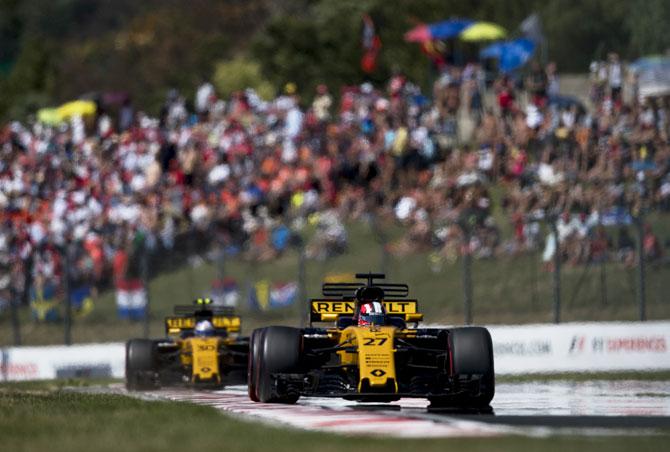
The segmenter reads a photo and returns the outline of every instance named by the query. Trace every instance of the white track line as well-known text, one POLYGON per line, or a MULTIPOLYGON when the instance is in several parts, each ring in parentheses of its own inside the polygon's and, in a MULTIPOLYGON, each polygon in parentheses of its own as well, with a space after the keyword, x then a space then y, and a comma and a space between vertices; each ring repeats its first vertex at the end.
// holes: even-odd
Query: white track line
POLYGON ((272 426, 282 425, 300 429, 351 435, 365 435, 410 438, 441 437, 488 437, 509 434, 524 434, 523 430, 507 426, 493 425, 473 421, 456 419, 446 419, 440 422, 403 416, 400 412, 388 411, 368 411, 356 410, 330 399, 326 400, 331 406, 316 406, 313 399, 307 404, 285 405, 250 402, 245 389, 237 388, 208 392, 198 392, 185 389, 168 389, 152 392, 127 392, 119 385, 114 385, 113 391, 144 399, 181 401, 211 406, 224 412, 263 422, 272 426))
POLYGON ((405 399, 378 409, 379 405, 371 407, 340 399, 320 398, 304 398, 296 405, 269 404, 252 402, 248 397, 245 386, 233 386, 220 391, 198 391, 181 388, 170 388, 157 391, 127 392, 121 383, 105 387, 77 389, 89 392, 101 392, 121 394, 146 400, 169 400, 186 402, 209 406, 221 411, 250 420, 259 421, 272 426, 283 426, 313 431, 319 431, 349 435, 360 435, 405 438, 451 437, 492 437, 506 435, 517 435, 543 437, 557 434, 586 435, 617 435, 653 433, 653 431, 626 431, 613 429, 591 428, 577 429, 571 428, 527 427, 493 424, 472 420, 440 415, 432 416, 425 414, 426 401, 419 399, 405 399))

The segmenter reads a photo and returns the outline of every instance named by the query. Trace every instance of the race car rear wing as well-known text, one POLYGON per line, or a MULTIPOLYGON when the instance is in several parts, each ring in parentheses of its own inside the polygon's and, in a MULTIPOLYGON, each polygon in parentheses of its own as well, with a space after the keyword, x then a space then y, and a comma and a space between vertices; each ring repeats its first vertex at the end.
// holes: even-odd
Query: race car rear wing
POLYGON ((336 297, 346 299, 353 299, 357 290, 363 287, 377 287, 383 290, 386 299, 399 299, 406 298, 410 292, 407 284, 386 283, 378 284, 374 284, 374 286, 369 286, 363 283, 354 283, 324 283, 322 286, 322 293, 324 297, 336 297))
POLYGON ((322 286, 323 299, 310 299, 310 322, 335 322, 341 317, 353 317, 355 313, 357 293, 361 297, 370 296, 383 300, 387 315, 391 317, 400 318, 406 322, 417 322, 423 319, 423 315, 418 312, 418 304, 416 299, 408 299, 409 289, 408 284, 388 283, 377 283, 375 279, 385 279, 385 274, 377 273, 357 273, 354 278, 366 280, 363 282, 325 282, 322 286))
POLYGON ((333 298, 354 299, 357 290, 363 287, 375 287, 382 290, 386 300, 407 298, 409 291, 408 284, 388 283, 381 283, 375 282, 375 279, 385 279, 387 275, 380 273, 358 273, 354 275, 356 279, 362 279, 366 281, 365 283, 361 282, 327 282, 322 285, 322 293, 324 297, 333 298))
MULTIPOLYGON (((355 313, 355 308, 356 302, 352 300, 316 299, 310 299, 310 322, 336 322, 340 316, 353 316, 355 313)), ((401 318, 407 322, 417 322, 423 319, 423 315, 418 312, 418 303, 416 299, 398 299, 388 300, 383 301, 388 316, 401 318)))
POLYGON ((231 315, 235 314, 235 309, 228 306, 218 306, 209 304, 207 305, 176 305, 173 310, 175 315, 198 315, 198 313, 210 313, 216 315, 231 315))
MULTIPOLYGON (((196 323, 202 317, 190 316, 174 316, 165 318, 165 324, 166 334, 171 335, 178 335, 192 331, 195 327, 196 323)), ((215 333, 223 335, 239 332, 241 327, 241 320, 239 316, 231 315, 213 315, 208 318, 212 323, 215 329, 215 333)))
POLYGON ((234 309, 231 307, 214 305, 211 299, 207 298, 199 298, 195 300, 193 305, 176 305, 173 311, 175 315, 170 317, 166 317, 165 324, 166 334, 171 335, 180 335, 183 333, 187 333, 194 329, 197 322, 201 320, 210 320, 215 329, 215 334, 222 335, 239 332, 241 323, 239 316, 234 315, 234 309))

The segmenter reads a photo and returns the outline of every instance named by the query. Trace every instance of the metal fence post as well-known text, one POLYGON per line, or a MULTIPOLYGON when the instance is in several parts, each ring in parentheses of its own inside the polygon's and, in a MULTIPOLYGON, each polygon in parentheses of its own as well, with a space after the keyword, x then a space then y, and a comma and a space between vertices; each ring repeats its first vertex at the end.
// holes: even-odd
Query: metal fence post
POLYGON ((195 291, 195 253, 195 238, 194 227, 190 227, 187 233, 187 257, 186 261, 188 266, 189 291, 192 295, 195 291))
POLYGON ((381 259, 380 269, 383 274, 388 275, 389 269, 389 254, 386 242, 384 240, 381 245, 382 248, 381 259))
POLYGON ((531 307, 534 308, 536 307, 538 298, 538 263, 539 259, 538 254, 539 254, 536 250, 533 254, 533 257, 531 261, 531 307))
POLYGON ((299 249, 298 266, 298 294, 301 306, 302 312, 300 316, 301 320, 301 327, 305 327, 309 321, 309 308, 306 293, 307 295, 306 286, 306 250, 304 240, 299 235, 297 244, 299 249))
POLYGON ((305 327, 309 322, 309 307, 307 298, 306 281, 306 263, 307 259, 305 242, 302 236, 294 230, 291 234, 289 241, 290 245, 298 251, 297 273, 298 285, 298 303, 302 313, 299 315, 301 327, 305 327))
POLYGON ((19 306, 28 306, 30 303, 30 289, 33 283, 33 257, 31 253, 24 261, 24 273, 23 290, 22 295, 19 301, 19 306))
POLYGON ((639 321, 646 321, 646 285, 645 260, 643 243, 644 237, 644 223, 642 213, 641 213, 635 218, 635 222, 638 234, 636 246, 637 250, 638 284, 638 289, 639 321))
POLYGON ((463 282, 464 298, 464 323, 468 325, 472 324, 472 292, 471 265, 472 265, 471 256, 468 248, 464 253, 462 258, 463 268, 462 278, 463 282))
POLYGON ((557 324, 560 323, 561 301, 561 278, 560 274, 561 270, 561 261, 560 246, 557 227, 557 217, 550 218, 550 223, 556 246, 553 258, 554 258, 553 281, 553 322, 557 324))
POLYGON ((220 252, 218 269, 219 277, 222 282, 225 277, 226 261, 226 248, 225 243, 222 239, 221 243, 221 248, 220 252))
POLYGON ((18 310, 19 300, 18 293, 13 284, 11 284, 10 291, 10 300, 11 318, 12 324, 14 345, 18 346, 21 345, 21 341, 20 322, 18 310))
POLYGON ((142 251, 141 274, 142 284, 144 288, 145 296, 145 302, 143 324, 143 336, 145 339, 149 338, 150 332, 150 298, 149 275, 149 249, 145 238, 142 244, 142 251))
POLYGON ((600 274, 601 296, 601 303, 604 307, 608 303, 607 298, 607 288, 606 265, 606 257, 601 260, 600 265, 600 274))
POLYGON ((72 262, 71 261, 69 240, 64 246, 64 264, 63 279, 65 299, 65 308, 64 331, 64 341, 65 345, 71 345, 72 341, 71 335, 72 321, 72 312, 71 287, 70 275, 72 262))
POLYGON ((372 230, 375 236, 375 237, 381 248, 380 261, 380 272, 387 275, 388 271, 389 253, 387 247, 387 237, 382 229, 379 224, 378 217, 376 213, 374 213, 371 220, 372 230))
POLYGON ((461 248, 462 254, 462 279, 463 291, 464 313, 464 323, 468 325, 472 324, 473 319, 472 310, 472 306, 473 292, 471 272, 472 260, 470 246, 472 230, 472 226, 474 218, 470 216, 461 218, 459 222, 460 228, 463 234, 463 240, 464 242, 461 248))

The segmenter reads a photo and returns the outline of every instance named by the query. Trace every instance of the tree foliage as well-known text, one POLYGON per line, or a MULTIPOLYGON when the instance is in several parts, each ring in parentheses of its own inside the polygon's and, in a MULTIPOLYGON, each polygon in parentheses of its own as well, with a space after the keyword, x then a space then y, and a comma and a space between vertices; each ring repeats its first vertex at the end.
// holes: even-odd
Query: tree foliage
POLYGON ((274 97, 275 91, 272 84, 265 79, 261 74, 260 66, 256 61, 240 56, 231 60, 219 62, 216 66, 212 80, 217 92, 228 98, 233 92, 242 91, 247 88, 253 88, 258 94, 262 98, 269 100, 274 97))
MULTIPOLYGON (((261 62, 264 70, 277 85, 291 81, 296 82, 303 91, 309 91, 316 83, 325 82, 336 86, 346 83, 359 83, 367 78, 358 68, 362 51, 360 41, 362 15, 368 13, 373 17, 383 44, 376 73, 369 77, 373 81, 383 81, 395 70, 399 70, 419 82, 426 80, 431 72, 429 60, 420 52, 419 45, 403 41, 403 33, 420 23, 432 23, 454 17, 464 17, 495 22, 507 28, 512 36, 520 36, 519 26, 526 17, 536 11, 540 14, 549 46, 549 58, 557 61, 561 70, 575 72, 585 72, 592 58, 603 57, 607 51, 616 51, 630 57, 648 53, 647 49, 666 46, 660 38, 652 46, 650 37, 645 37, 644 24, 648 24, 650 14, 641 3, 636 8, 640 18, 628 20, 630 4, 625 0, 513 0, 509 1, 483 0, 466 1, 452 0, 401 0, 393 2, 382 0, 315 0, 300 14, 277 15, 269 21, 264 31, 258 35, 252 48, 254 56, 261 62), (635 48, 629 43, 634 36, 639 36, 635 43, 640 42, 635 48)), ((477 48, 470 44, 451 42, 452 50, 463 61, 477 55, 477 48)), ((666 2, 658 0, 657 10, 664 9, 666 2)))
POLYGON ((129 92, 138 105, 157 112, 167 89, 176 88, 189 95, 201 81, 212 76, 216 62, 244 51, 250 36, 268 17, 267 2, 263 0, 229 0, 224 2, 209 0, 142 0, 49 0, 0 0, 0 36, 8 39, 1 44, 0 63, 5 59, 12 68, 4 77, 0 71, 0 86, 3 90, 0 102, 0 118, 9 116, 12 106, 24 104, 24 97, 39 98, 54 104, 69 100, 85 93, 117 91, 129 92), (11 20, 4 13, 11 13, 11 20))
POLYGON ((667 28, 670 23, 670 3, 666 0, 631 0, 627 12, 626 10, 627 24, 631 32, 630 35, 630 49, 631 54, 638 55, 661 53, 670 48, 670 33, 668 33, 667 28))
MULTIPOLYGON (((234 60, 242 78, 250 76, 249 67, 260 64, 259 80, 268 80, 279 90, 286 82, 295 82, 303 93, 312 93, 316 84, 325 83, 332 88, 368 80, 381 84, 396 69, 419 82, 425 82, 431 73, 430 64, 417 45, 403 41, 403 33, 418 24, 435 22, 452 17, 466 17, 499 23, 517 37, 521 21, 535 11, 540 14, 547 39, 549 55, 563 72, 584 72, 592 58, 603 58, 608 51, 617 51, 626 59, 664 51, 670 46, 670 36, 665 29, 670 20, 670 2, 666 0, 238 0, 113 0, 0 0, 0 118, 27 108, 38 98, 54 104, 88 92, 127 91, 141 105, 156 110, 168 88, 177 88, 189 96, 202 79, 213 77, 218 63, 242 56, 243 60, 234 60), (362 14, 371 14, 383 44, 375 73, 367 75, 360 70, 362 14)), ((475 44, 450 43, 465 58, 478 54, 475 44)), ((235 85, 230 79, 223 84, 235 85)))

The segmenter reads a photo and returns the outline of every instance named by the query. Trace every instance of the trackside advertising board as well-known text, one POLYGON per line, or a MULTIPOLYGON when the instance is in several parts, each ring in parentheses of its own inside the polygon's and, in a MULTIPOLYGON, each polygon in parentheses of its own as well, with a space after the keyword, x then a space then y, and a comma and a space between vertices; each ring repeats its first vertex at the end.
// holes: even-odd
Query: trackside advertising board
POLYGON ((105 343, 103 344, 86 344, 69 346, 13 347, 0 349, 0 381, 33 380, 82 377, 123 378, 125 373, 125 343, 105 343))
MULTIPOLYGON (((489 327, 493 340, 496 374, 550 373, 574 372, 670 370, 670 321, 568 323, 556 325, 543 324, 489 327)), ((125 343, 108 343, 65 346, 21 347, 0 348, 0 381, 27 380, 78 377, 106 377, 123 378, 125 369, 125 343)))
POLYGON ((532 373, 665 370, 670 369, 670 322, 618 322, 596 323, 571 323, 551 325, 495 326, 489 328, 493 341, 496 373, 507 374, 532 373))

